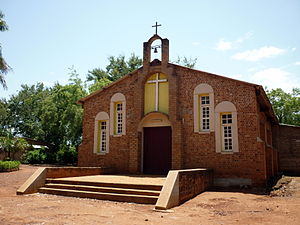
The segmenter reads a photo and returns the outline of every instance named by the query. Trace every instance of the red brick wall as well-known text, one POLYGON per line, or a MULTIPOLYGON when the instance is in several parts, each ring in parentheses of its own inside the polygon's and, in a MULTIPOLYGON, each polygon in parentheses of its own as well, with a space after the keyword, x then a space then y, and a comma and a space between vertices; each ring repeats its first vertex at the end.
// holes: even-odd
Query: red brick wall
POLYGON ((75 167, 48 167, 46 176, 48 178, 59 178, 66 177, 85 176, 94 175, 107 174, 111 173, 110 169, 106 168, 98 167, 79 167, 81 168, 75 167))
POLYGON ((213 185, 213 171, 211 170, 181 170, 177 173, 179 173, 179 200, 180 204, 192 198, 205 191, 213 185))
POLYGON ((278 170, 286 174, 295 174, 300 175, 300 126, 278 125, 274 127, 273 137, 273 141, 275 146, 278 151, 278 160, 279 166, 278 170))
POLYGON ((248 178, 252 179, 254 183, 260 184, 264 183, 265 175, 264 161, 265 157, 264 152, 257 141, 259 129, 257 125, 258 117, 256 97, 254 87, 250 85, 202 72, 195 71, 191 72, 185 68, 181 68, 176 71, 180 80, 179 93, 179 100, 181 104, 181 114, 184 119, 183 132, 183 150, 184 168, 196 168, 200 167, 209 168, 213 168, 215 177, 232 178, 237 177, 248 178), (194 133, 193 128, 193 90, 199 83, 207 83, 214 89, 215 106, 222 101, 230 101, 237 107, 239 152, 232 154, 226 154, 216 153, 214 131, 209 134, 204 134, 194 133))
POLYGON ((172 169, 197 168, 201 167, 214 169, 214 177, 231 178, 251 178, 254 184, 263 184, 266 178, 265 157, 265 150, 257 140, 259 133, 259 113, 254 86, 244 83, 199 71, 187 69, 183 67, 175 66, 169 64, 168 67, 162 66, 157 66, 145 67, 89 99, 84 102, 83 142, 79 149, 79 158, 78 162, 79 166, 98 166, 111 167, 123 173, 136 173, 141 172, 142 133, 138 132, 139 123, 143 117, 144 93, 144 84, 148 76, 155 72, 160 72, 164 73, 168 76, 169 84, 169 118, 172 129, 172 169), (237 107, 239 151, 240 152, 232 154, 224 154, 216 153, 214 132, 207 134, 202 134, 194 133, 193 126, 193 90, 199 83, 207 83, 213 87, 215 99, 215 106, 222 101, 230 101, 237 107), (109 114, 110 100, 113 94, 119 92, 123 93, 126 98, 127 117, 126 128, 126 136, 118 137, 110 136, 109 153, 105 155, 97 155, 93 153, 94 125, 94 119, 98 112, 104 111, 109 114))
MULTIPOLYGON (((126 136, 116 137, 110 136, 109 141, 109 153, 103 155, 93 154, 94 138, 94 126, 95 118, 98 113, 102 111, 109 113, 111 96, 112 97, 115 93, 119 92, 123 93, 126 97, 127 115, 128 119, 132 116, 133 106, 132 90, 130 87, 129 83, 131 79, 127 78, 119 82, 118 85, 113 86, 104 90, 98 94, 84 102, 83 106, 84 108, 83 131, 83 142, 79 148, 78 163, 79 166, 91 166, 106 167, 113 168, 117 170, 126 172, 128 171, 129 151, 129 142, 126 136)), ((130 126, 130 120, 127 121, 126 127, 128 136, 132 133, 128 129, 130 126)))

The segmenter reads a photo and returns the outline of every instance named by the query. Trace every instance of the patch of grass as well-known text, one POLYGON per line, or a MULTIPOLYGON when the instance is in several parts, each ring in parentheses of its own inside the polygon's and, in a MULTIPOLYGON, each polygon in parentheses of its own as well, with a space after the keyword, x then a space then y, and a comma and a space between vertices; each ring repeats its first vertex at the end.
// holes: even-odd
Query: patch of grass
POLYGON ((0 161, 0 172, 5 172, 14 171, 19 169, 20 162, 18 161, 0 161))

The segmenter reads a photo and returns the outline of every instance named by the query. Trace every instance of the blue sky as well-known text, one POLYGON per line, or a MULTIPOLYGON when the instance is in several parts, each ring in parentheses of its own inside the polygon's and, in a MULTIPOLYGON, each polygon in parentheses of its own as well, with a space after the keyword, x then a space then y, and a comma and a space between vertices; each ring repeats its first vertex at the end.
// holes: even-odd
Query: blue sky
POLYGON ((294 87, 300 87, 300 31, 299 27, 300 15, 300 0, 253 0, 249 1, 227 0, 187 0, 183 1, 175 0, 153 1, 134 0, 120 1, 64 0, 1 0, 0 9, 5 15, 5 19, 9 26, 9 31, 0 33, 0 41, 4 58, 13 69, 6 77, 8 91, 0 87, 0 98, 15 94, 22 84, 34 84, 38 82, 43 82, 50 87, 57 81, 63 84, 68 81, 68 69, 73 65, 84 80, 88 71, 97 67, 103 68, 108 64, 107 57, 123 54, 128 57, 133 52, 142 58, 143 42, 148 40, 154 34, 154 30, 151 26, 157 21, 163 26, 159 28, 158 34, 162 37, 170 40, 170 58, 175 61, 178 56, 197 58, 196 69, 218 74, 266 86, 270 89, 280 87, 289 92, 294 87))

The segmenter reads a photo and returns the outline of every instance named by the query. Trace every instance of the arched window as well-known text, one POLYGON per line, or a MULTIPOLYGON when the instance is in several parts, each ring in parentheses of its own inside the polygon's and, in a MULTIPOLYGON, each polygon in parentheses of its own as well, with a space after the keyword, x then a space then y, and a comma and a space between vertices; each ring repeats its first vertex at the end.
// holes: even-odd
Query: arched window
POLYGON ((194 90, 194 101, 193 99, 194 105, 194 132, 207 132, 214 131, 214 118, 213 114, 214 104, 214 96, 212 87, 208 84, 202 83, 197 86, 194 90))
POLYGON ((215 122, 216 126, 215 130, 216 132, 215 136, 216 142, 216 152, 226 153, 227 152, 237 152, 239 151, 238 144, 238 140, 237 117, 237 112, 236 108, 234 104, 228 101, 223 101, 216 106, 215 111, 215 122))
POLYGON ((94 138, 94 153, 99 154, 103 154, 108 153, 109 149, 109 115, 105 112, 100 112, 96 115, 95 119, 94 138))
POLYGON ((145 84, 144 97, 144 114, 155 111, 162 112, 166 114, 168 114, 169 110, 169 86, 168 82, 167 77, 165 74, 159 73, 155 73, 148 78, 145 84))
POLYGON ((117 93, 112 96, 110 104, 110 116, 111 120, 110 125, 110 134, 113 135, 118 136, 125 135, 126 133, 126 101, 125 96, 121 93, 117 93))

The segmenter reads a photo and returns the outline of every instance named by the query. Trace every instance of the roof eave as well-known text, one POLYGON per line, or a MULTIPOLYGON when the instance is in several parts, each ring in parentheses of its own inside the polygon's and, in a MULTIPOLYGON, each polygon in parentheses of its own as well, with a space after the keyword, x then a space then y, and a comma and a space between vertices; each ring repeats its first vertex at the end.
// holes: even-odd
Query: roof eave
POLYGON ((270 119, 272 123, 277 124, 279 124, 279 121, 277 117, 274 112, 272 105, 269 100, 262 86, 261 85, 257 85, 256 88, 256 93, 258 102, 263 110, 270 119))
POLYGON ((96 91, 85 97, 80 99, 75 103, 80 104, 82 104, 83 105, 85 101, 89 99, 98 94, 104 90, 109 88, 113 86, 123 80, 126 79, 134 74, 139 70, 143 67, 141 67, 135 70, 130 73, 129 73, 115 81, 106 86, 101 89, 96 91))

